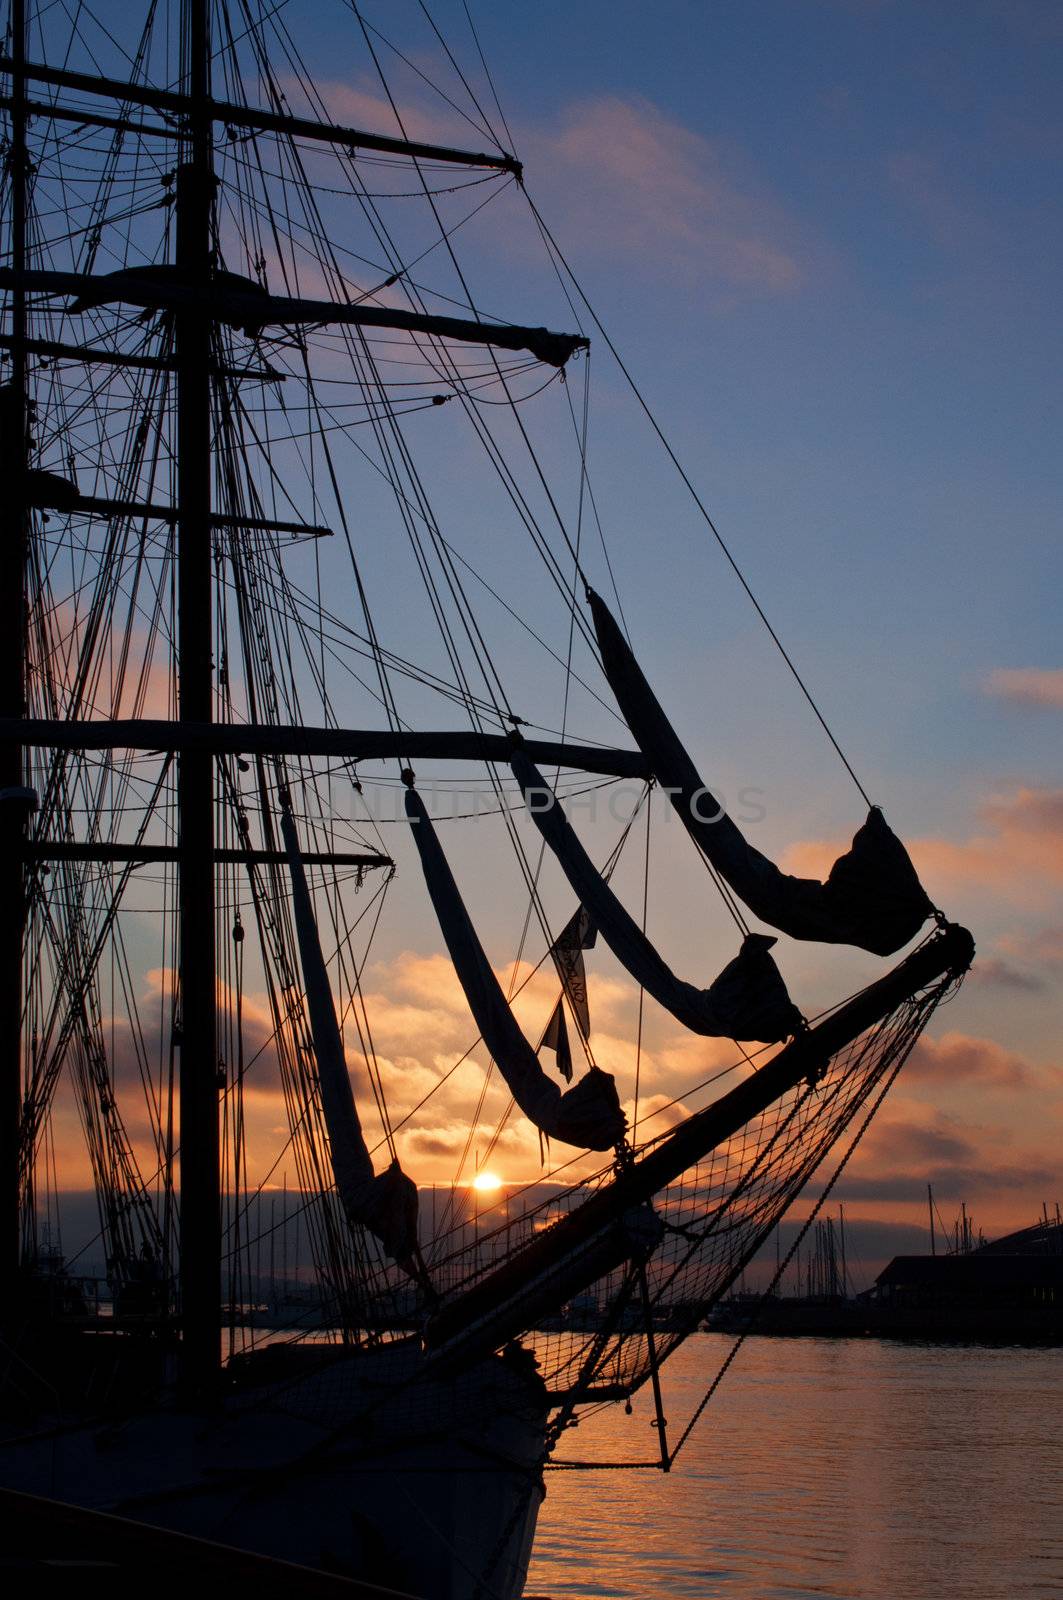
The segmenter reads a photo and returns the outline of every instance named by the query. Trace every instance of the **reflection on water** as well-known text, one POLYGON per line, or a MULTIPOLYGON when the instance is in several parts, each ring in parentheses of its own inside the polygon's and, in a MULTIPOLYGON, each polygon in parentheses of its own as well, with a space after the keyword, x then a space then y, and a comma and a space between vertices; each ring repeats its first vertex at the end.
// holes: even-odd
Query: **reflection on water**
MULTIPOLYGON (((886 1342, 749 1339, 667 1478, 655 1471, 548 1472, 528 1595, 707 1600, 797 1600, 825 1596, 856 1600, 1043 1600, 1063 1593, 1063 1351, 903 1345, 886 1342)), ((567 1434, 561 1455, 572 1460, 653 1460, 657 1445, 648 1395, 638 1396, 631 1418, 615 1406, 567 1434)), ((678 1434, 732 1344, 726 1335, 703 1334, 691 1340, 666 1367, 668 1428, 678 1434)))

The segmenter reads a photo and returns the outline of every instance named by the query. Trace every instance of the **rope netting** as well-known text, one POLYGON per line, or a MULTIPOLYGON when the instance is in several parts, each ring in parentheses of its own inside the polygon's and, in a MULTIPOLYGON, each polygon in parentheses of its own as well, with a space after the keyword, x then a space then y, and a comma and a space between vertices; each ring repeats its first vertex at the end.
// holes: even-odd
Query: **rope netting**
MULTIPOLYGON (((732 1286, 833 1151, 838 1158, 823 1175, 825 1184, 846 1160, 885 1090, 905 1061, 933 1013, 955 985, 947 976, 907 1000, 832 1057, 818 1073, 798 1083, 670 1183, 652 1202, 662 1230, 657 1245, 572 1295, 532 1329, 535 1358, 551 1399, 565 1409, 630 1396, 703 1320, 709 1310, 732 1286)), ((520 1257, 533 1241, 615 1181, 616 1169, 608 1165, 593 1176, 526 1203, 527 1196, 511 1195, 503 1221, 487 1230, 460 1222, 434 1240, 431 1276, 445 1304, 452 1304, 520 1257)), ((381 1331, 415 1327, 427 1309, 413 1289, 367 1238, 367 1259, 377 1258, 366 1279, 368 1322, 381 1331)), ((667 1144, 667 1132, 639 1146, 635 1164, 667 1144)))

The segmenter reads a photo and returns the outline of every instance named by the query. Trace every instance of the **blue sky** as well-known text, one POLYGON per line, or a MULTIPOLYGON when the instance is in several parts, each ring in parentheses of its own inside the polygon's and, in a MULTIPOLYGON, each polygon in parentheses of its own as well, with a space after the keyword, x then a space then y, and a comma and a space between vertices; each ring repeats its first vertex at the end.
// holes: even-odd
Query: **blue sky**
MULTIPOLYGON (((972 775, 1060 771, 1044 719, 1006 716, 980 685, 996 666, 1058 666, 1060 325, 1057 311, 1063 130, 1057 95, 1063 21, 1049 5, 884 3, 690 4, 638 5, 495 5, 477 19, 489 61, 535 197, 760 596, 839 728, 893 805, 890 777, 919 787, 919 814, 958 820, 972 775)), ((684 601, 655 580, 661 535, 688 580, 686 649, 700 633, 758 657, 741 603, 647 438, 640 445, 641 498, 626 488, 609 507, 609 539, 635 626, 684 601)), ((604 353, 595 355, 597 473, 609 485, 630 448, 632 417, 604 353)), ((537 317, 546 291, 539 260, 513 250, 503 280, 480 276, 492 310, 537 317)), ((438 10, 457 49, 467 41, 457 6, 438 10)), ((318 42, 337 80, 332 33, 318 42)), ((493 214, 479 239, 500 250, 493 214)), ((399 28, 393 7, 365 15, 399 28)), ((371 84, 357 66, 348 81, 371 84)))

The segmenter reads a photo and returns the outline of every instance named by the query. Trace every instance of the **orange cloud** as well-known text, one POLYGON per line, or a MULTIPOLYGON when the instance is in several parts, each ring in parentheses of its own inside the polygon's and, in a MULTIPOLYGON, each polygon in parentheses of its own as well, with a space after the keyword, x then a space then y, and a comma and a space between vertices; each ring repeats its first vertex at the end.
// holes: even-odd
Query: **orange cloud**
POLYGON ((883 1177, 895 1177, 914 1166, 920 1173, 958 1166, 973 1167, 982 1159, 973 1131, 954 1120, 937 1114, 927 1118, 910 1118, 887 1113, 877 1119, 862 1142, 858 1165, 866 1177, 875 1171, 883 1177))
POLYGON ((873 1214, 896 1216, 898 1205, 925 1209, 927 1182, 933 1183, 935 1196, 978 1201, 993 1233, 1032 1219, 1058 1176, 1055 1133, 1043 1115, 1031 1126, 1025 1117, 1013 1126, 998 1112, 1011 1101, 1036 1106, 1048 1083, 1059 1076, 1057 1069, 1039 1069, 990 1040, 951 1032, 938 1039, 923 1037, 905 1068, 904 1079, 914 1091, 912 1097, 893 1098, 864 1137, 836 1193, 840 1199, 864 1202, 873 1214), (964 1092, 951 1111, 918 1099, 920 1091, 941 1100, 948 1086, 964 1092))
MULTIPOLYGON (((578 240, 582 251, 625 256, 656 276, 679 277, 727 293, 781 294, 792 291, 813 274, 812 245, 780 197, 771 192, 738 151, 685 128, 648 99, 604 96, 577 102, 549 126, 522 130, 519 150, 536 193, 550 185, 550 215, 565 241, 578 240)), ((329 116, 342 125, 472 150, 492 148, 486 137, 410 86, 397 111, 374 86, 329 80, 316 86, 329 116)), ((292 80, 285 89, 296 98, 299 86, 292 80)), ((814 272, 821 277, 825 262, 817 258, 814 272)), ((516 248, 510 235, 505 248, 516 248)))
POLYGON ((1025 971, 1000 957, 981 955, 971 971, 971 979, 977 986, 1028 994, 1041 991, 1045 986, 1043 980, 1036 975, 1025 971))
POLYGON ((125 630, 126 651, 117 646, 100 659, 98 638, 89 635, 90 615, 72 598, 56 598, 54 593, 47 612, 52 650, 64 664, 68 682, 74 681, 87 654, 94 654, 99 666, 98 674, 90 673, 79 709, 79 715, 114 719, 138 717, 165 719, 174 715, 176 695, 174 674, 165 639, 129 622, 117 610, 115 617, 116 638, 125 630))
MULTIPOLYGON (((495 1158, 505 1177, 530 1177, 540 1170, 539 1135, 510 1105, 509 1092, 477 1037, 467 1002, 447 957, 406 952, 373 968, 365 997, 377 1053, 376 1067, 385 1088, 402 1158, 421 1181, 450 1181, 468 1144, 483 1151, 505 1118, 495 1158)), ((636 1070, 639 1084, 639 1123, 650 1136, 664 1131, 689 1110, 682 1096, 735 1063, 736 1051, 731 1041, 694 1038, 675 1029, 672 1022, 646 1007, 641 1056, 636 1049, 637 987, 627 978, 592 971, 588 982, 595 1061, 614 1076, 628 1118, 633 1119, 636 1070)), ((513 1010, 527 1038, 535 1043, 557 999, 559 984, 551 968, 534 973, 528 963, 521 963, 516 972, 513 1010)), ((365 1103, 367 1132, 372 1126, 368 1068, 363 1057, 350 1049, 355 1030, 347 1028, 348 1056, 360 1104, 365 1103)), ((596 1157, 568 1168, 574 1177, 601 1164, 596 1157)), ((511 966, 495 970, 505 991, 514 981, 511 966)), ((577 1077, 582 1070, 579 1046, 572 1036, 577 1077)), ((558 1146, 553 1157, 567 1162, 572 1153, 558 1146)), ((552 1073, 552 1058, 546 1054, 543 1067, 552 1073)))
POLYGON ((825 880, 835 861, 850 848, 850 839, 834 838, 832 839, 804 840, 796 841, 785 849, 779 859, 779 865, 787 872, 797 876, 825 880))
POLYGON ((1063 710, 1063 669, 1038 669, 1034 668, 1012 669, 999 668, 990 673, 984 684, 985 692, 1018 704, 1063 710))
POLYGON ((906 1080, 943 1080, 961 1086, 976 1081, 984 1085, 1003 1087, 1026 1085, 1031 1081, 1031 1070, 1021 1057, 988 1038, 974 1037, 957 1032, 949 1032, 938 1038, 923 1036, 917 1043, 904 1069, 906 1080))
POLYGON ((1006 934, 996 942, 1000 955, 981 956, 972 971, 972 976, 979 985, 1027 993, 1042 991, 1055 986, 1053 969, 1063 965, 1063 927, 1049 927, 1030 932, 1006 934))
POLYGON ((1058 1164, 1048 1150, 1002 1149, 1000 1138, 942 1117, 929 1124, 884 1116, 877 1121, 833 1193, 840 1200, 859 1203, 861 1212, 893 1217, 913 1206, 917 1215, 926 1213, 928 1183, 932 1184, 936 1200, 977 1202, 991 1236, 1033 1220, 1043 1191, 1050 1193, 1058 1175, 1058 1164))
MULTIPOLYGON (((991 1039, 954 1031, 919 1042, 904 1072, 912 1096, 892 1101, 862 1142, 837 1196, 877 1211, 924 1204, 928 1179, 941 1195, 976 1200, 998 1232, 1006 1215, 1019 1223, 1049 1182, 1052 1163, 1040 1147, 1047 1134, 1043 1115, 1030 1133, 1003 1126, 998 1115, 974 1122, 980 1102, 1034 1106, 1059 1080, 1057 1069, 1036 1067, 991 1039), (959 1107, 951 1116, 926 1099, 959 1107)), ((562 1163, 569 1181, 589 1174, 602 1164, 599 1156, 570 1161, 571 1151, 556 1145, 542 1166, 537 1132, 510 1105, 509 1094, 497 1071, 484 1084, 489 1062, 481 1044, 457 1067, 476 1032, 447 958, 406 952, 372 969, 372 992, 366 995, 378 1051, 376 1064, 391 1110, 400 1159, 417 1182, 446 1184, 488 1162, 507 1182, 532 1181, 562 1163)), ((735 1052, 731 1043, 683 1034, 647 1009, 640 1075, 639 1122, 642 1137, 657 1135, 729 1087, 735 1052), (719 1073, 723 1081, 696 1088, 719 1073)), ((274 1180, 295 1175, 294 1157, 284 1152, 289 1130, 271 1040, 273 1020, 263 997, 244 996, 248 1052, 262 1051, 246 1082, 244 1129, 252 1184, 264 1177, 281 1154, 274 1180)), ((627 1115, 634 1118, 636 988, 628 980, 592 972, 590 994, 596 1056, 615 1075, 627 1115)), ((356 1029, 347 1025, 348 1060, 367 1135, 373 1145, 382 1137, 356 1029)), ((63 1163, 65 1184, 89 1182, 72 1098, 65 1095, 56 1136, 72 1156, 63 1163)), ((548 975, 528 985, 518 1005, 527 1035, 532 1037, 556 995, 556 979, 548 975)), ((123 1096, 129 1129, 146 1173, 153 1170, 149 1118, 134 1092, 123 1096)), ((164 967, 145 975, 148 993, 165 1002, 172 976, 164 967)), ((1038 943, 1046 954, 1063 954, 1063 934, 1049 928, 1038 943)), ((124 1088, 134 1091, 132 1055, 121 1073, 124 1088)))
MULTIPOLYGON (((1009 794, 984 802, 978 810, 984 830, 960 841, 937 837, 907 842, 910 854, 933 899, 940 887, 983 888, 1025 906, 1057 891, 1063 879, 1063 789, 1020 787, 1009 794)), ((800 841, 788 849, 783 859, 787 870, 801 875, 823 878, 838 855, 848 848, 848 840, 800 841)))
POLYGON ((529 172, 563 170, 557 185, 567 238, 577 235, 584 250, 623 254, 665 272, 719 287, 771 294, 793 291, 806 275, 807 246, 800 241, 798 227, 785 208, 743 165, 736 153, 695 133, 670 118, 649 100, 602 97, 573 105, 556 136, 532 135, 529 172))
MULTIPOLYGON (((470 129, 463 120, 437 113, 407 97, 395 110, 387 97, 378 91, 337 80, 326 80, 315 84, 328 116, 339 125, 392 138, 408 138, 417 142, 453 145, 463 149, 482 150, 485 141, 482 134, 470 129), (454 137, 457 122, 459 137, 454 137)), ((298 86, 298 79, 290 77, 284 80, 287 93, 292 94, 298 86)), ((317 115, 316 105, 312 114, 317 115)))
POLYGON ((940 839, 915 842, 912 853, 922 873, 986 885, 1009 898, 1025 902, 1063 881, 1063 790, 1023 787, 1004 797, 984 803, 980 813, 988 831, 960 843, 940 839))
POLYGON ((1035 1063, 992 1039, 953 1030, 937 1037, 923 1035, 905 1066, 900 1086, 868 1131, 836 1191, 838 1199, 859 1202, 863 1214, 895 1218, 910 1206, 925 1214, 927 1183, 932 1183, 936 1197, 978 1202, 986 1227, 995 1235, 1033 1219, 1045 1194, 1053 1194, 1057 1171, 1059 1066, 1035 1063))
MULTIPOLYGON (((469 1016, 467 1003, 449 958, 440 952, 425 957, 406 950, 381 970, 389 988, 409 997, 416 1003, 459 1016, 467 1025, 469 1016)), ((508 982, 509 974, 500 975, 504 985, 508 982)), ((529 970, 526 966, 518 979, 527 975, 529 970)))
MULTIPOLYGON (((476 1035, 475 1022, 447 957, 406 952, 371 969, 365 999, 373 1030, 373 1072, 384 1089, 402 1163, 419 1182, 450 1182, 492 1150, 492 1161, 509 1181, 533 1179, 544 1171, 538 1133, 512 1106, 508 1089, 476 1035)), ((280 1075, 273 1015, 266 996, 245 991, 242 998, 245 1067, 243 1132, 249 1182, 265 1178, 276 1162, 293 1171, 295 1154, 286 1154, 288 1115, 280 1075)), ((590 993, 597 1056, 604 1068, 615 1073, 621 1098, 633 1113, 635 986, 606 976, 592 979, 590 993)), ((144 1173, 153 1173, 157 1161, 152 1120, 141 1092, 139 1062, 127 1020, 116 1016, 106 1020, 126 1127, 144 1173)), ((703 1063, 691 1058, 689 1075, 682 1077, 683 1054, 665 1052, 660 1063, 647 1043, 640 1066, 640 1121, 659 1133, 682 1114, 675 1095, 706 1076, 703 1063)), ((368 1143, 380 1152, 384 1141, 369 1069, 353 1014, 344 1025, 348 1065, 368 1143)), ((558 983, 551 971, 534 975, 524 962, 515 977, 524 987, 513 1006, 527 1037, 535 1042, 557 998, 558 983)), ((74 1100, 64 1092, 57 1107, 56 1135, 66 1185, 88 1183, 89 1171, 74 1100)), ((168 1017, 174 974, 169 967, 154 967, 142 974, 144 1016, 168 1017)), ((556 1146, 546 1164, 565 1163, 569 1179, 598 1169, 597 1155, 572 1162, 569 1148, 556 1146)), ((234 999, 219 978, 218 1001, 226 1009, 234 999)), ((497 974, 505 989, 511 983, 508 967, 497 974)), ((543 1066, 553 1072, 549 1055, 543 1066)))
POLYGON ((1027 934, 1008 935, 1000 941, 1001 947, 1009 954, 1039 966, 1050 968, 1063 965, 1063 927, 1053 926, 1027 934))

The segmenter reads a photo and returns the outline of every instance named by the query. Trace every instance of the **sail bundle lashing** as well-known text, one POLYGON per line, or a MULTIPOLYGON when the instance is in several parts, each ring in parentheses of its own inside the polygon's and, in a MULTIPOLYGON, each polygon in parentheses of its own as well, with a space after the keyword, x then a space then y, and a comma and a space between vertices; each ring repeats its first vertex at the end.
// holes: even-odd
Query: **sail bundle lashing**
POLYGON ((292 886, 293 910, 323 1110, 328 1133, 333 1174, 348 1223, 370 1229, 393 1259, 417 1276, 418 1195, 416 1185, 402 1170, 396 1158, 381 1174, 376 1174, 358 1116, 333 999, 291 811, 285 808, 280 818, 292 886))
POLYGON ((429 893, 449 954, 484 1042, 522 1113, 545 1135, 583 1149, 609 1150, 622 1140, 626 1126, 613 1077, 594 1066, 572 1087, 564 1092, 547 1076, 513 1015, 469 917, 423 802, 408 773, 404 808, 413 831, 429 893))
POLYGON ((799 1031, 802 1019, 769 952, 775 940, 768 935, 748 934, 738 955, 705 991, 675 976, 592 863, 545 780, 524 749, 515 744, 510 763, 532 817, 587 912, 618 960, 645 990, 687 1028, 700 1035, 775 1043, 799 1031))
POLYGON ((797 939, 854 945, 881 956, 892 955, 910 941, 934 911, 905 849, 876 806, 871 808, 849 851, 835 862, 825 882, 785 874, 763 854, 752 847, 706 786, 671 725, 607 606, 595 592, 587 591, 604 670, 623 715, 654 776, 663 787, 687 831, 729 887, 759 919, 797 939), (704 815, 706 797, 712 802, 712 816, 704 815))

